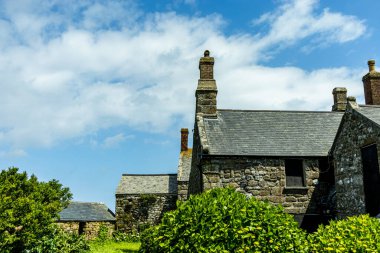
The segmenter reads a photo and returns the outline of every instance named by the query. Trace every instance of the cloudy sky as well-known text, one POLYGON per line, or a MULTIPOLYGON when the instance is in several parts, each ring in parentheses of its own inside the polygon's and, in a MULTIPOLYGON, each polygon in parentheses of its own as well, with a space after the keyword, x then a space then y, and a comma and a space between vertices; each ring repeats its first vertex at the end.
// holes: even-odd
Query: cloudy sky
POLYGON ((363 102, 361 77, 368 71, 367 60, 373 58, 380 61, 380 23, 378 18, 379 0, 219 0, 76 1, 0 0, 0 164, 2 169, 14 166, 34 174, 41 180, 57 179, 74 193, 74 200, 104 202, 114 209, 114 194, 121 173, 175 173, 177 168, 181 127, 193 128, 194 108, 194 94, 198 77, 198 62, 205 49, 209 49, 215 58, 215 77, 219 89, 218 108, 249 109, 330 110, 332 103, 331 91, 335 87, 347 87, 349 95, 356 96, 359 103, 363 102))

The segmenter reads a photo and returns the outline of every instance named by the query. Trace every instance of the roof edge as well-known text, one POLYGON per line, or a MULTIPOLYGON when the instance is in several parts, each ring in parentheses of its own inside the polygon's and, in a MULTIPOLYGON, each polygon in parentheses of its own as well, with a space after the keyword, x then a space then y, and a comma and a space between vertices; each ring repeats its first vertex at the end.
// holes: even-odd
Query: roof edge
POLYGON ((260 110, 249 110, 229 109, 217 109, 217 111, 223 111, 240 112, 284 112, 301 113, 331 113, 338 114, 342 114, 345 112, 339 111, 316 111, 292 110, 264 110, 266 109, 260 110))
POLYGON ((178 173, 174 173, 160 174, 131 174, 123 173, 122 176, 176 176, 177 174, 178 173))

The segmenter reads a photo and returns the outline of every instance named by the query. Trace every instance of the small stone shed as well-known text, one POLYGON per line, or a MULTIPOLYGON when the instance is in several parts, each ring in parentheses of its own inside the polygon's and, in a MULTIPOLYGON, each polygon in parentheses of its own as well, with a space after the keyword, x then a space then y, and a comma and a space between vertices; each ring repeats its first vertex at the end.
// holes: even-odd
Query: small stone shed
POLYGON ((140 232, 146 228, 159 222, 165 212, 176 208, 177 194, 177 174, 123 174, 116 191, 116 226, 118 230, 129 232, 140 232))
POLYGON ((115 221, 116 221, 114 213, 103 203, 87 202, 71 202, 68 207, 63 210, 59 213, 60 217, 57 223, 64 231, 79 234, 84 234, 87 239, 92 239, 97 237, 99 230, 102 225, 108 228, 108 232, 111 234, 115 228, 115 221))

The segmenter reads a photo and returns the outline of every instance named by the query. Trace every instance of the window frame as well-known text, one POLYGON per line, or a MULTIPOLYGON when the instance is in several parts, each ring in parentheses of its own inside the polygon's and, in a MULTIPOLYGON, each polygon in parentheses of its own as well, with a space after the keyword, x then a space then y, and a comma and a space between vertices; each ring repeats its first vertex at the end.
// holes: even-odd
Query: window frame
POLYGON ((306 183, 306 175, 305 164, 304 159, 299 159, 295 158, 293 159, 285 159, 284 162, 285 180, 285 188, 288 189, 305 189, 307 188, 306 183), (290 162, 293 163, 297 162, 301 163, 297 165, 297 169, 298 169, 300 165, 302 171, 301 174, 302 180, 301 178, 302 184, 298 185, 289 185, 288 179, 289 175, 289 170, 291 165, 289 164, 290 162), (288 163, 288 167, 287 165, 288 163))

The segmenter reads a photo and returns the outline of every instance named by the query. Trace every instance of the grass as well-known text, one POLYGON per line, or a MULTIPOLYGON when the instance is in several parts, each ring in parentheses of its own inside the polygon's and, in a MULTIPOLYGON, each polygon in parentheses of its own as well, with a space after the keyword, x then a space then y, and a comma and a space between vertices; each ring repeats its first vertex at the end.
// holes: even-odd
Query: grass
POLYGON ((138 242, 118 242, 109 241, 102 243, 96 242, 92 242, 90 245, 91 250, 89 251, 92 253, 122 253, 137 252, 140 247, 140 243, 138 242))

